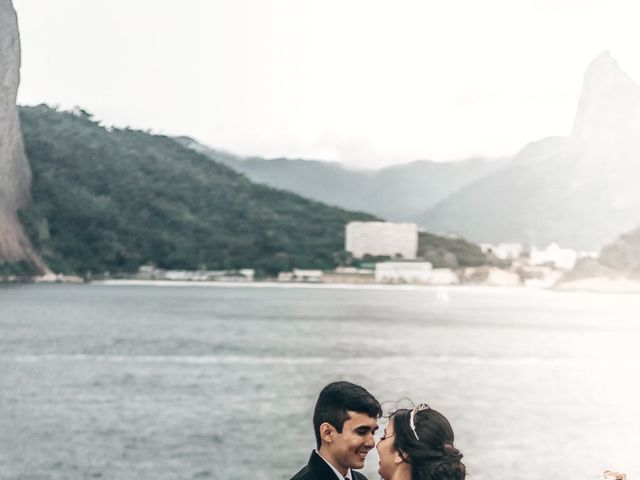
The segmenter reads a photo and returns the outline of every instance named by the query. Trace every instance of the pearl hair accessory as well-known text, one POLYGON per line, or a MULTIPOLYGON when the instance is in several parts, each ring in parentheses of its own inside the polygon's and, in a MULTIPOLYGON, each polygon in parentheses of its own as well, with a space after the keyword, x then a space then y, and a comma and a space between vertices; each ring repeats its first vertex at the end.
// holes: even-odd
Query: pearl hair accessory
POLYGON ((429 405, 425 404, 426 403, 421 403, 416 406, 412 411, 410 415, 409 424, 412 431, 417 441, 419 438, 416 432, 415 424, 414 423, 414 418, 417 413, 424 410, 428 410, 430 409, 429 405))

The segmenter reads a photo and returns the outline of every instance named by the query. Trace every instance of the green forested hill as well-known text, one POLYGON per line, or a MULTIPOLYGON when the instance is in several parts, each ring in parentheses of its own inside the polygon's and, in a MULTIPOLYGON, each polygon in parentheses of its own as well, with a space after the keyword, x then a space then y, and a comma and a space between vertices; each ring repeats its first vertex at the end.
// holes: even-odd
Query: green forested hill
POLYGON ((194 269, 205 267, 211 269, 254 267, 260 272, 270 274, 293 267, 327 268, 334 265, 334 253, 344 249, 344 224, 351 220, 375 219, 371 215, 351 212, 317 203, 287 192, 252 183, 246 177, 179 144, 170 138, 128 129, 105 129, 85 113, 60 112, 43 105, 35 107, 21 107, 20 113, 25 144, 33 175, 32 193, 34 205, 22 213, 22 218, 34 243, 54 271, 99 274, 135 271, 142 264, 152 262, 161 268, 194 269))
POLYGON ((420 232, 418 246, 418 256, 432 263, 435 268, 446 268, 469 267, 484 265, 493 263, 482 251, 479 246, 462 238, 451 238, 434 235, 427 232, 420 232))

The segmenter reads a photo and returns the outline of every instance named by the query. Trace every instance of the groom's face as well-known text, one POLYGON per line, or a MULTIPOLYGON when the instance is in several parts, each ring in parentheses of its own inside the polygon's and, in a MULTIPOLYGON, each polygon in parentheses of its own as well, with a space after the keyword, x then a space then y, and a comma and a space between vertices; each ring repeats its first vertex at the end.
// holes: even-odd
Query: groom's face
POLYGON ((378 427, 376 418, 373 418, 364 413, 348 411, 349 417, 344 423, 341 433, 335 432, 331 446, 332 458, 344 469, 350 468, 357 469, 363 468, 366 456, 371 449, 375 446, 374 434, 378 427))

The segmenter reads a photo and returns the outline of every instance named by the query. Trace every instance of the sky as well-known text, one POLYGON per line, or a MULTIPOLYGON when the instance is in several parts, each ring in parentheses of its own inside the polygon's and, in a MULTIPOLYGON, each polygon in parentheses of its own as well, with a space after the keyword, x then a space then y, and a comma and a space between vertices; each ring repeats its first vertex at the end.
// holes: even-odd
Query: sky
POLYGON ((65 109, 81 106, 106 125, 125 126, 170 135, 189 135, 210 146, 238 154, 338 161, 352 168, 374 168, 418 160, 453 161, 475 156, 498 157, 513 155, 531 141, 570 133, 586 68, 605 49, 633 79, 640 81, 640 2, 576 0, 393 0, 54 0, 13 0, 21 30, 22 64, 18 103, 30 105, 45 103, 65 109))

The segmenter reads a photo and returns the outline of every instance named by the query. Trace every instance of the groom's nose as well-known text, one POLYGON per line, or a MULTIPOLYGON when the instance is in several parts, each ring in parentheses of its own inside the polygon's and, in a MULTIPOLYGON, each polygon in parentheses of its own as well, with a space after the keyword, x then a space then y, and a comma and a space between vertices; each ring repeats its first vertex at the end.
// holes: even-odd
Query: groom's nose
POLYGON ((374 434, 375 433, 371 432, 366 436, 365 443, 365 445, 371 448, 374 448, 375 446, 375 439, 374 434))

